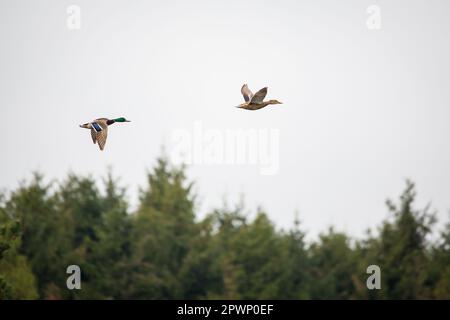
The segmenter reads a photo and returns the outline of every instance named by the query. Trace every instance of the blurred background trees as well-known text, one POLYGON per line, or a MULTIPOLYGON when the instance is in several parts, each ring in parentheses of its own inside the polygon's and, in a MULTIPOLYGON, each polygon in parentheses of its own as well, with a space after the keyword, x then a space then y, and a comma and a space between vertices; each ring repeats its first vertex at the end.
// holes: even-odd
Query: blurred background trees
POLYGON ((153 170, 147 174, 147 185, 141 190, 138 207, 134 212, 130 212, 125 190, 110 171, 100 187, 92 177, 69 174, 64 181, 45 184, 42 176, 35 173, 32 179, 6 195, 0 196, 0 299, 266 299, 450 299, 450 224, 430 241, 435 218, 429 208, 415 208, 414 201, 416 195, 414 184, 408 181, 398 201, 387 201, 388 216, 374 234, 370 230, 364 239, 354 239, 331 228, 310 244, 304 241, 305 233, 296 220, 292 231, 277 230, 264 211, 258 208, 254 219, 249 219, 243 206, 218 208, 201 220, 196 217, 196 202, 191 183, 186 179, 183 168, 174 168, 162 157, 153 170), (73 264, 79 265, 82 271, 82 290, 68 290, 66 286, 66 267, 73 264), (381 266, 382 290, 368 290, 366 286, 366 268, 373 264, 381 266))

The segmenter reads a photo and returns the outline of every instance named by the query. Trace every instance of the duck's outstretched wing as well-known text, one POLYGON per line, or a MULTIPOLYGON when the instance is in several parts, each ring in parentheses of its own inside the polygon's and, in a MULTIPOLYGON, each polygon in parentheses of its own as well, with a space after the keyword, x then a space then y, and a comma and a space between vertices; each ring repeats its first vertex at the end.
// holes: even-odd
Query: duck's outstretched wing
POLYGON ((245 102, 249 102, 252 98, 253 94, 248 87, 247 84, 244 84, 241 88, 241 92, 244 98, 245 102))
POLYGON ((105 146, 107 138, 107 128, 96 134, 98 135, 96 137, 100 150, 103 150, 105 146))
POLYGON ((103 150, 105 146, 107 138, 108 130, 108 126, 106 122, 102 120, 98 119, 96 121, 91 123, 92 127, 91 131, 91 135, 94 143, 98 143, 100 150, 103 150))
POLYGON ((260 104, 262 103, 264 99, 267 94, 267 87, 264 87, 254 94, 250 100, 250 103, 255 104, 260 104))

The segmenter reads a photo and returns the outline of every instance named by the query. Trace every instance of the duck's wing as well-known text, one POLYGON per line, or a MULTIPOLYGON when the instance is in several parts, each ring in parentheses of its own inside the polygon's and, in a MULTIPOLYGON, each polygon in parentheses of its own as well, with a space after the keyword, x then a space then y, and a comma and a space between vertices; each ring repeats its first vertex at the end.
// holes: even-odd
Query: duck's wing
POLYGON ((91 129, 91 136, 94 144, 95 144, 97 140, 96 137, 96 131, 93 129, 91 129))
POLYGON ((252 98, 253 94, 248 87, 247 84, 244 84, 241 89, 241 92, 244 98, 245 102, 249 102, 252 98))
POLYGON ((267 94, 267 87, 264 87, 254 94, 250 100, 250 103, 255 104, 260 104, 262 103, 264 99, 267 94))
POLYGON ((91 123, 92 127, 91 132, 91 134, 93 141, 98 143, 100 150, 103 150, 105 146, 107 138, 108 131, 108 127, 106 121, 103 119, 97 119, 97 120, 91 123))
POLYGON ((97 135, 96 139, 99 146, 100 150, 103 150, 105 146, 107 138, 107 128, 106 128, 103 130, 98 134, 97 135))

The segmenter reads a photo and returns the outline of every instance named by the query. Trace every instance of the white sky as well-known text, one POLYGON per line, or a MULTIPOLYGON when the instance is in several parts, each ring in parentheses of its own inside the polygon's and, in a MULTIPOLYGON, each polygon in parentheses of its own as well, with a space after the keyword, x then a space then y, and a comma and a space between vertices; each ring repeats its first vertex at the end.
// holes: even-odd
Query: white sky
POLYGON ((146 168, 152 168, 163 144, 170 150, 173 133, 179 130, 193 131, 194 123, 200 121, 204 130, 279 129, 279 173, 269 176, 261 175, 258 165, 192 165, 188 171, 189 178, 195 180, 201 214, 221 205, 224 196, 233 204, 244 193, 248 209, 261 205, 280 228, 290 227, 297 208, 304 228, 312 236, 332 225, 359 237, 367 227, 374 228, 388 215, 384 202, 388 197, 396 199, 403 189, 405 177, 417 183, 419 206, 431 201, 442 223, 447 220, 450 203, 450 45, 450 1, 316 1, 119 1, 107 0, 63 1, 1 0, 0 5, 0 116, 3 121, 0 127, 0 188, 12 189, 33 170, 41 170, 49 178, 63 178, 69 170, 79 173, 91 173, 100 179, 109 164, 130 188, 130 196, 136 201, 138 186, 144 185, 146 168), (105 151, 101 152, 92 143, 88 132, 77 125, 99 117, 127 117, 133 122, 111 126, 105 151), (253 112, 232 108, 243 100, 239 90, 245 82, 255 91, 264 86, 269 86, 268 99, 278 99, 285 104, 253 112), (66 9, 70 4, 81 7, 81 30, 68 30, 66 9), (381 30, 368 30, 366 8, 374 4, 381 8, 381 30))

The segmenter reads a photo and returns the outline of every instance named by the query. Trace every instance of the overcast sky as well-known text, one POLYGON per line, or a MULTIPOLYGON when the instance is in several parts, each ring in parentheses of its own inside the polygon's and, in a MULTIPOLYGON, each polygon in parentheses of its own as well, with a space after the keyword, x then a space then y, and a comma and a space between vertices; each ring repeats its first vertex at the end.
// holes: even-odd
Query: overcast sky
POLYGON ((447 221, 450 204, 450 25, 448 1, 324 1, 241 1, 157 1, 75 0, 69 1, 1 0, 0 5, 0 115, 2 122, 0 129, 0 188, 16 188, 19 180, 29 177, 32 170, 41 170, 49 178, 63 178, 69 170, 101 178, 109 164, 130 190, 129 194, 135 204, 138 187, 145 184, 145 171, 154 165, 163 144, 170 154, 177 146, 176 133, 185 132, 204 150, 212 146, 202 140, 206 131, 226 140, 226 132, 246 131, 269 132, 269 138, 261 138, 263 143, 273 141, 270 155, 280 163, 277 171, 270 175, 261 174, 261 164, 217 164, 193 163, 188 170, 188 178, 195 180, 201 215, 222 203, 224 196, 233 204, 243 193, 249 210, 261 205, 278 227, 287 228, 292 225, 295 210, 299 210, 303 228, 313 236, 331 225, 359 237, 366 228, 375 228, 388 215, 384 202, 388 197, 397 198, 409 177, 417 184, 420 206, 431 202, 442 222, 447 221), (89 132, 77 126, 98 117, 125 117, 133 122, 111 126, 105 152, 100 152, 90 139, 89 132), (244 82, 254 91, 269 86, 268 99, 279 99, 283 103, 254 112, 233 108, 244 101, 239 90, 244 82), (380 10, 381 28, 372 30, 367 27, 369 5, 377 5, 380 10), (66 13, 70 4, 80 7, 80 29, 73 30, 73 13, 66 13), (203 131, 199 139, 194 137, 199 125, 203 131))

